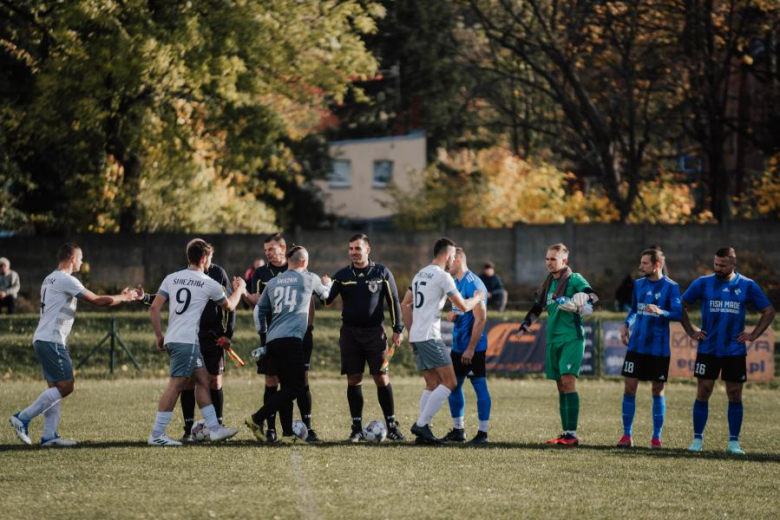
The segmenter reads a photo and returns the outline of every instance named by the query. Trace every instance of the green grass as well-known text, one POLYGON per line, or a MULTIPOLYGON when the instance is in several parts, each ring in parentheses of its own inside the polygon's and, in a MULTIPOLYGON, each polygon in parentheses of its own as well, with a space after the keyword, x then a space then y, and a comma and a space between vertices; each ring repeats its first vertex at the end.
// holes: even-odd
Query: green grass
MULTIPOLYGON (((651 429, 650 392, 644 385, 638 397, 635 434, 640 446, 628 452, 611 447, 619 438, 621 382, 582 380, 581 448, 569 449, 547 447, 542 442, 560 430, 554 384, 543 380, 489 379, 494 403, 490 446, 476 449, 458 446, 440 448, 390 444, 375 446, 342 444, 350 425, 343 378, 312 377, 315 427, 326 442, 321 446, 257 446, 244 427, 236 438, 223 444, 161 449, 144 445, 166 378, 87 379, 78 382, 75 394, 64 401, 60 433, 81 442, 77 448, 56 450, 21 446, 9 425, 0 426, 0 511, 30 518, 303 518, 421 518, 655 518, 659 519, 702 517, 776 518, 780 500, 776 486, 780 468, 780 392, 755 385, 745 390, 746 416, 742 442, 749 455, 740 459, 724 455, 727 437, 725 394, 720 384, 712 398, 704 454, 689 454, 684 450, 691 437, 690 408, 696 390, 689 384, 674 383, 668 386, 664 451, 648 450, 651 429)), ((225 377, 226 421, 236 427, 262 400, 262 379, 245 373, 225 377)), ((0 420, 34 400, 44 384, 29 379, 0 383, 0 420)), ((405 430, 415 418, 422 378, 394 377, 397 411, 405 430)), ((381 417, 372 385, 365 385, 366 420, 381 417)), ((476 422, 473 392, 467 387, 467 428, 472 435, 476 422)), ((446 406, 435 419, 435 432, 442 434, 450 427, 446 406)), ((182 424, 177 414, 168 432, 178 436, 182 424)), ((31 424, 32 437, 40 437, 41 418, 31 424)))

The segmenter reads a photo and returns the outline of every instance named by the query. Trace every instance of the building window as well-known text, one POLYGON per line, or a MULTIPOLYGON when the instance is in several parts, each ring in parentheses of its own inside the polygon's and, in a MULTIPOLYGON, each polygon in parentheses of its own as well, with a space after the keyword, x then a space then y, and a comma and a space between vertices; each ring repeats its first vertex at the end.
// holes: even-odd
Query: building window
POLYGON ((374 161, 373 180, 373 188, 385 188, 392 179, 393 167, 393 161, 387 160, 374 161))
POLYGON ((331 162, 331 170, 328 179, 329 188, 351 188, 351 179, 352 175, 351 164, 350 160, 335 160, 331 162))

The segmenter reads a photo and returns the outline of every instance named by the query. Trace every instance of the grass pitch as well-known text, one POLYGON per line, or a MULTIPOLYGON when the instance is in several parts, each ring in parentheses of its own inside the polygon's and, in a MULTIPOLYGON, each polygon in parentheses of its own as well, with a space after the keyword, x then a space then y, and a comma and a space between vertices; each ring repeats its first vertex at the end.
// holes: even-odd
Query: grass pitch
MULTIPOLYGON (((749 455, 739 458, 727 456, 726 397, 721 385, 711 400, 704 454, 689 454, 685 450, 691 438, 690 409, 696 388, 687 382, 668 385, 664 451, 650 451, 651 403, 649 387, 640 388, 634 434, 641 446, 629 451, 612 447, 621 434, 620 405, 622 382, 582 380, 581 447, 570 449, 545 446, 542 441, 560 432, 554 383, 541 380, 489 379, 494 404, 490 446, 479 448, 460 446, 424 447, 407 444, 349 445, 342 442, 350 431, 345 381, 334 377, 312 378, 315 428, 326 442, 319 446, 257 446, 244 426, 237 437, 223 444, 161 448, 145 446, 165 379, 78 380, 75 394, 64 401, 60 433, 82 443, 72 450, 21 446, 5 419, 37 397, 44 383, 19 379, 0 384, 0 512, 27 518, 421 518, 642 518, 659 519, 701 517, 776 518, 780 503, 776 482, 780 471, 780 391, 763 387, 749 387, 745 392, 746 411, 742 443, 749 455)), ((235 426, 261 403, 262 381, 257 375, 230 375, 225 380, 226 423, 235 426)), ((406 432, 415 417, 422 378, 396 377, 393 381, 399 418, 406 432)), ((365 382, 365 421, 381 417, 372 382, 365 382)), ((476 423, 474 394, 467 382, 467 434, 474 435, 476 423)), ((434 431, 442 436, 451 426, 446 405, 435 419, 434 431)), ((178 410, 168 432, 177 438, 182 425, 178 410)), ((31 436, 38 440, 43 421, 39 417, 31 424, 31 436)))

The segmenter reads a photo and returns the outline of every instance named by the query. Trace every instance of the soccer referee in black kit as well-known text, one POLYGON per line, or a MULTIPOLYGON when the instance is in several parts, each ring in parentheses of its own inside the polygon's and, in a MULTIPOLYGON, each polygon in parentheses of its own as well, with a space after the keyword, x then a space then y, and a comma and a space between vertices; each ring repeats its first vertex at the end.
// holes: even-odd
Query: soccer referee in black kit
POLYGON ((365 234, 356 234, 349 239, 349 253, 351 264, 337 272, 333 277, 333 284, 326 303, 331 304, 339 294, 343 301, 342 326, 340 331, 341 373, 347 375, 348 385, 347 394, 352 421, 352 431, 347 441, 358 442, 363 439, 362 426, 362 415, 364 402, 361 384, 366 362, 377 387, 378 399, 386 421, 389 440, 405 441, 395 417, 393 393, 388 374, 389 359, 400 344, 403 330, 397 288, 393 275, 387 267, 368 260, 371 249, 369 239, 365 234), (384 300, 387 300, 393 329, 392 348, 388 348, 387 339, 384 328, 384 300))

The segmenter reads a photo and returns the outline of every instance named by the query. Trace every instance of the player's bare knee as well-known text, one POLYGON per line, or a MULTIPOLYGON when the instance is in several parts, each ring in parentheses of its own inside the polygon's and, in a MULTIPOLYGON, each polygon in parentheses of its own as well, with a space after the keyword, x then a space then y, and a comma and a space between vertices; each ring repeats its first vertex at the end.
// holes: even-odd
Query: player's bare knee
POLYGON ((347 377, 348 386, 358 386, 362 384, 362 380, 363 376, 362 374, 348 374, 347 377))
POLYGON ((387 387, 389 384, 389 378, 388 374, 384 373, 382 374, 374 375, 372 376, 377 387, 387 387))
POLYGON ((74 390, 75 384, 74 380, 69 380, 67 381, 60 381, 54 384, 58 390, 63 398, 71 394, 74 390))
POLYGON ((738 383, 727 383, 726 386, 727 397, 729 402, 742 402, 742 384, 738 383))
POLYGON ((652 384, 652 395, 655 397, 661 397, 664 395, 665 389, 665 383, 661 381, 654 381, 652 384))
POLYGON ((558 386, 561 393, 572 393, 576 391, 576 378, 572 375, 567 374, 562 376, 558 386))
POLYGON ((634 378, 625 378, 624 383, 624 394, 630 396, 636 395, 638 388, 638 380, 634 378))
POLYGON ((701 401, 708 401, 712 393, 714 388, 715 380, 706 380, 700 379, 697 388, 697 399, 701 401))

